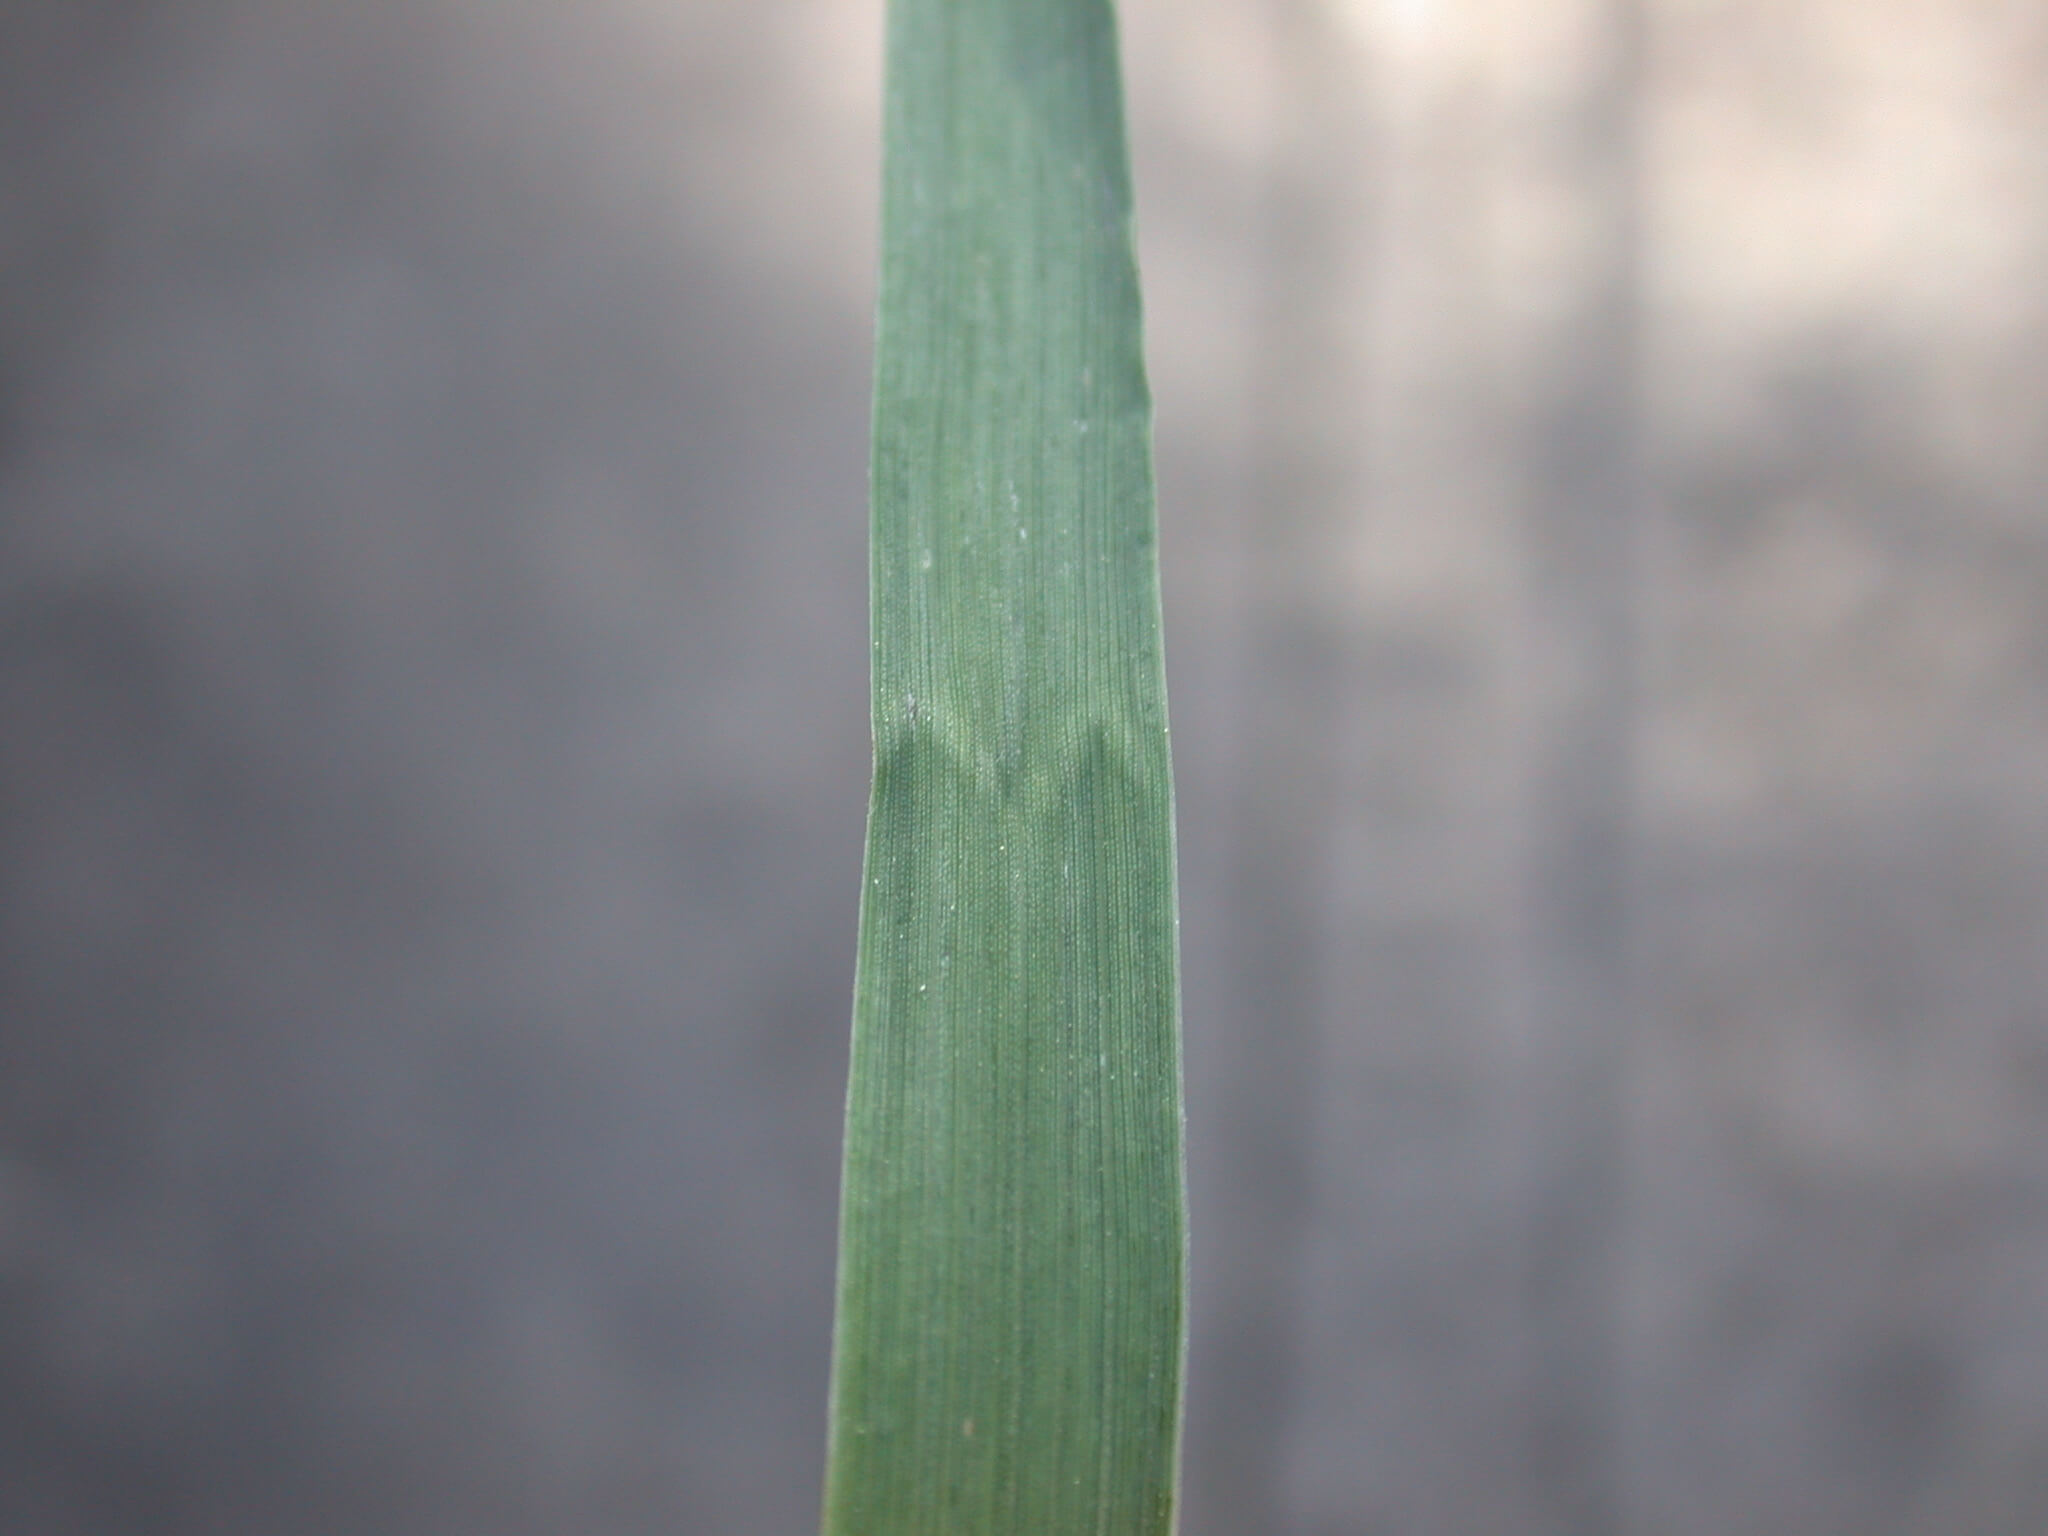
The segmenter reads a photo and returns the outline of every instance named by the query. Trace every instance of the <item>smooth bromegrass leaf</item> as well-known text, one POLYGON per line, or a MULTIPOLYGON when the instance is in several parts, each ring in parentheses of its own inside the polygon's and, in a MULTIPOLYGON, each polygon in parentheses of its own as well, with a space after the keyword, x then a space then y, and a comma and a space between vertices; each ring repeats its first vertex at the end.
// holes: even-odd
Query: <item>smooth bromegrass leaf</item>
POLYGON ((892 0, 889 13, 882 261, 872 467, 871 592, 874 776, 859 939, 825 1519, 826 1536, 1164 1536, 1171 1528, 1179 1430, 1185 1252, 1172 803, 1160 638, 1150 428, 1114 19, 1108 0, 892 0))

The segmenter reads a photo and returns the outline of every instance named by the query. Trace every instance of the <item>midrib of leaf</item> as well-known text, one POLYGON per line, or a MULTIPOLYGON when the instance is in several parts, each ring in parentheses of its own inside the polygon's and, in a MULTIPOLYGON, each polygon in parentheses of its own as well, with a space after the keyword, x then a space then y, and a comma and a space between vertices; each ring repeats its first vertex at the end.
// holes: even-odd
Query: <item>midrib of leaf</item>
POLYGON ((825 1536, 1163 1536, 1172 1526, 1183 1344, 1184 1233, 1172 803, 1160 641, 1150 429, 1114 22, 1108 0, 893 0, 889 9, 882 258, 872 468, 871 593, 874 775, 856 976, 825 1536))

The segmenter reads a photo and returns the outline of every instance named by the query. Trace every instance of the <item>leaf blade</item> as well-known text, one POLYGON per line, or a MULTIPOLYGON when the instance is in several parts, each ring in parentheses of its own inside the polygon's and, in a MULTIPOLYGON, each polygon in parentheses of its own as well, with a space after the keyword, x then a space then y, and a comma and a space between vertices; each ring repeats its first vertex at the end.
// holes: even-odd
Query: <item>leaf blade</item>
POLYGON ((893 0, 890 11, 881 298, 877 341, 871 541, 875 770, 857 971, 825 1531, 830 1536, 1169 1531, 1178 1444, 1185 1256, 1172 799, 1160 643, 1150 425, 1113 14, 1106 0, 893 0))

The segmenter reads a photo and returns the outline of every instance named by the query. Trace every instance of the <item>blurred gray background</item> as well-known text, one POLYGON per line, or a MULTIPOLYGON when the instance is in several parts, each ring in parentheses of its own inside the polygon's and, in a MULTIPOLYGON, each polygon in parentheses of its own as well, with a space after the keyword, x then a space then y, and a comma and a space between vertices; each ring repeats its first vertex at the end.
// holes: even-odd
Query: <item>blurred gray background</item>
MULTIPOLYGON (((2038 1536, 2048 1504, 2048 7, 2017 0, 1125 0, 1153 366, 1183 863, 1196 1284, 1184 1536, 2038 1536)), ((814 1526, 823 1437, 838 1133, 866 774, 863 505, 880 23, 878 0, 10 0, 0 12, 0 1531, 12 1536, 806 1532, 814 1526)))

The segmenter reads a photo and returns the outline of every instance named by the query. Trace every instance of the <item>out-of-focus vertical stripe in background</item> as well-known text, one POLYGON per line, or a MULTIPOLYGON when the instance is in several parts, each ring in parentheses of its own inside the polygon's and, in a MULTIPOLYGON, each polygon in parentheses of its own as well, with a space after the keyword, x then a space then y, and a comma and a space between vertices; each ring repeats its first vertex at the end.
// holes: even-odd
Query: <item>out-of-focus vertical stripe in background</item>
MULTIPOLYGON (((1205 1536, 2035 1536, 2048 1495, 2048 12, 2023 0, 1125 0, 1157 429, 1183 862, 1196 1292, 1184 1530, 1205 1536)), ((880 47, 876 1, 16 0, 0 14, 0 1530, 43 1536, 787 1533, 813 1524, 822 1451, 838 1131, 865 783, 865 445, 880 47)))

